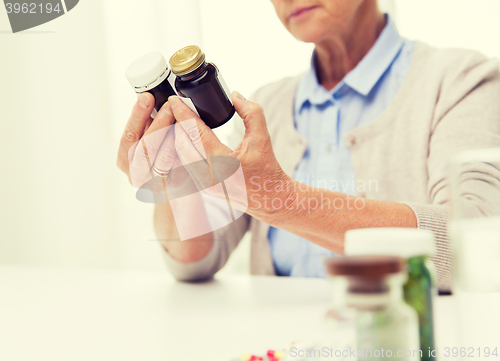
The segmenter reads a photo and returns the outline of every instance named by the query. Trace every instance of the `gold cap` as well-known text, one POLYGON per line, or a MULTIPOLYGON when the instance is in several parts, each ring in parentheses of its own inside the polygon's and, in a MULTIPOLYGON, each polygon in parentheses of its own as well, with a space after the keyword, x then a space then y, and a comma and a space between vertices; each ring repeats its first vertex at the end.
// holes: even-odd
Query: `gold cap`
POLYGON ((169 61, 170 66, 173 73, 178 76, 184 75, 189 73, 195 70, 201 66, 205 60, 205 55, 197 45, 191 45, 183 48, 179 50, 173 54, 169 61))

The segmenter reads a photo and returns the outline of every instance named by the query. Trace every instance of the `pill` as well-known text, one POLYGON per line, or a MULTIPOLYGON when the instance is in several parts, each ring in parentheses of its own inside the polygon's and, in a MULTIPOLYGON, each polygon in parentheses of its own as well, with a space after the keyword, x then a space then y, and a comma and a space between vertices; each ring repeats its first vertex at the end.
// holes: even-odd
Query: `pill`
POLYGON ((247 353, 243 353, 245 354, 242 354, 240 359, 242 360, 240 361, 249 361, 251 357, 251 355, 247 353))

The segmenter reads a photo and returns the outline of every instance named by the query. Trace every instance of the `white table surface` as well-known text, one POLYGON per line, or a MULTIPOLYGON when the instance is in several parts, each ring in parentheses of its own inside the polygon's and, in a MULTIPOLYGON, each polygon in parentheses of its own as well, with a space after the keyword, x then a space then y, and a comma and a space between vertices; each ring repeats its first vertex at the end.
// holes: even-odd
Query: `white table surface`
MULTIPOLYGON (((175 282, 167 272, 139 272, 54 268, 25 268, 2 266, 0 270, 0 360, 17 361, 39 361, 118 360, 122 361, 191 360, 223 361, 237 358, 244 352, 263 353, 268 349, 278 349, 288 346, 292 341, 310 338, 318 331, 330 299, 330 287, 327 281, 319 279, 238 276, 225 276, 208 283, 190 284, 175 282)), ((460 323, 466 331, 468 339, 482 347, 496 341, 500 351, 500 294, 439 297, 435 305, 435 321, 438 348, 458 346, 460 323), (460 307, 467 309, 466 317, 459 319, 460 307)))

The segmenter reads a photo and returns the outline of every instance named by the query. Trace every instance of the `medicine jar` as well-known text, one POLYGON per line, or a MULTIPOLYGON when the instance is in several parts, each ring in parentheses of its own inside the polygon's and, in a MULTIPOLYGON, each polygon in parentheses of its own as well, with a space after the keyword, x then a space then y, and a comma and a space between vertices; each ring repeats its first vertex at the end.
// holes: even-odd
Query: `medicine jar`
POLYGON ((175 88, 179 96, 183 98, 184 102, 188 104, 192 102, 201 119, 211 128, 216 128, 224 124, 231 119, 235 112, 231 98, 231 94, 218 69, 214 64, 206 61, 205 55, 198 46, 192 45, 183 48, 173 54, 169 61, 170 66, 176 77, 175 84, 175 88))

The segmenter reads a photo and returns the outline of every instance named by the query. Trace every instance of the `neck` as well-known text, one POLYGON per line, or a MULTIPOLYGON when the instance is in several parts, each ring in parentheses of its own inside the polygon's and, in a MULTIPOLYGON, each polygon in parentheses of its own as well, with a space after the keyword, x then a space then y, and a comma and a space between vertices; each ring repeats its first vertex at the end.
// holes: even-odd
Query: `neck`
POLYGON ((334 34, 327 36, 315 45, 315 64, 318 81, 325 89, 330 90, 342 80, 346 74, 350 72, 361 60, 369 51, 376 41, 386 24, 385 16, 380 12, 375 2, 365 1, 364 4, 354 16, 353 20, 349 22, 348 26, 338 31, 334 34))

